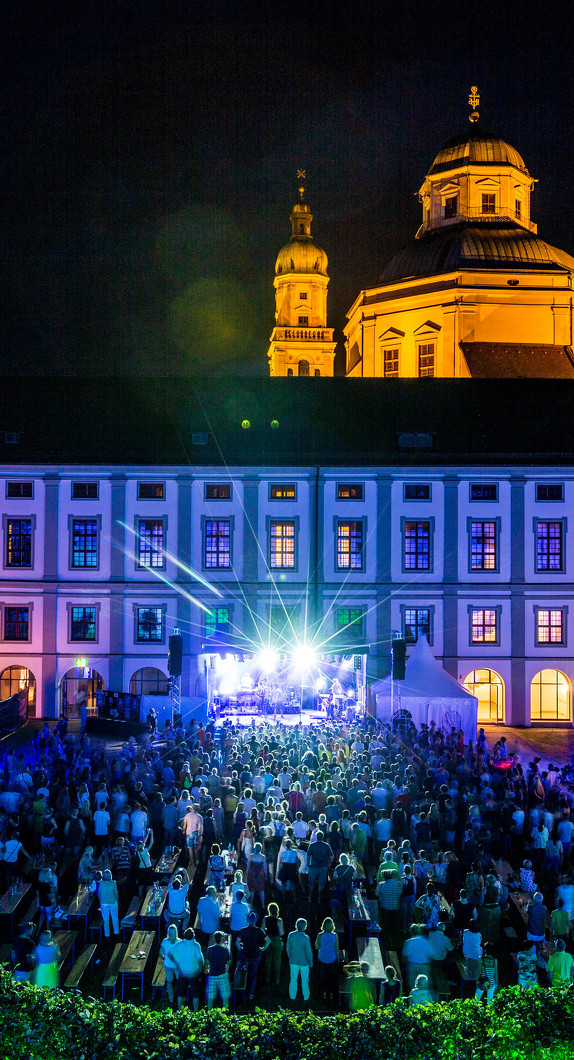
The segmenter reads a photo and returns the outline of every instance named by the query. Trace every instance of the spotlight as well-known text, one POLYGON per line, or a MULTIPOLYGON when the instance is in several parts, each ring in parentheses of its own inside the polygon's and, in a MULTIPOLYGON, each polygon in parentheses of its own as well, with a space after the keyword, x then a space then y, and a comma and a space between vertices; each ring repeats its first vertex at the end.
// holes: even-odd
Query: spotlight
POLYGON ((260 663, 262 670, 266 673, 272 673, 276 671, 279 660, 278 653, 272 648, 264 648, 258 656, 259 665, 260 663))
POLYGON ((302 644, 297 646, 293 652, 293 662, 297 670, 301 673, 305 673, 309 671, 316 662, 316 654, 310 646, 306 644, 302 644))

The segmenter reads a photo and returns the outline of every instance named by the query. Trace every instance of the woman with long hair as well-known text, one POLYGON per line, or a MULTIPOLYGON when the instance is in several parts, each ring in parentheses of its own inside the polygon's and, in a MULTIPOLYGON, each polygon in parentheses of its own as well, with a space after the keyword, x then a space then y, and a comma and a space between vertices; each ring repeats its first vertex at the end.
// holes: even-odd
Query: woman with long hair
POLYGON ((339 943, 333 919, 327 916, 321 925, 321 929, 316 938, 315 947, 318 957, 319 989, 322 993, 324 998, 331 1002, 335 1007, 338 1003, 338 979, 339 943))

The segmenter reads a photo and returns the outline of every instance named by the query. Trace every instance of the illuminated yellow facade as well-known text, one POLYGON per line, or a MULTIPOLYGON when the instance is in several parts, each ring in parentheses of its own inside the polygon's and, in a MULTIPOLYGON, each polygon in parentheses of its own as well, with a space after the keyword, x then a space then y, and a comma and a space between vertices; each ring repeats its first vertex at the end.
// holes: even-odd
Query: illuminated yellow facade
POLYGON ((327 273, 328 255, 314 243, 311 234, 312 213, 304 198, 304 187, 299 187, 299 199, 292 208, 291 219, 292 234, 290 240, 279 252, 276 263, 274 284, 276 305, 275 324, 270 340, 268 359, 271 376, 332 376, 335 348, 336 344, 333 340, 333 329, 327 327, 327 294, 329 279, 327 273))
POLYGON ((574 258, 540 239, 530 215, 530 194, 534 183, 519 153, 505 141, 478 133, 474 130, 448 142, 437 155, 419 191, 423 219, 414 241, 393 257, 384 270, 377 286, 361 292, 350 309, 345 330, 347 376, 451 377, 548 376, 574 376, 572 301, 574 258))

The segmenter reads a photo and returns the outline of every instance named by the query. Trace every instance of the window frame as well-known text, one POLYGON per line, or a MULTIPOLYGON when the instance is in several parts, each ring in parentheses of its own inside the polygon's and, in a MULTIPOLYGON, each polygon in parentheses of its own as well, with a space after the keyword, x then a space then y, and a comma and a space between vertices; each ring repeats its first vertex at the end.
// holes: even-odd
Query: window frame
MULTIPOLYGON (((433 339, 427 342, 422 342, 417 339, 417 374, 418 378, 436 378, 437 356, 437 340, 433 339), (432 346, 433 351, 432 354, 432 372, 427 371, 423 371, 422 358, 431 356, 428 352, 423 354, 423 349, 427 350, 432 346)), ((430 367, 428 365, 424 367, 430 367)))
POLYGON ((425 574, 430 574, 434 572, 434 538, 435 520, 433 516, 429 516, 424 518, 418 518, 410 516, 401 516, 401 569, 403 574, 411 574, 414 572, 425 574), (406 567, 406 523, 424 524, 428 524, 429 530, 429 540, 428 555, 429 563, 428 567, 406 567))
POLYGON ((222 501, 231 500, 233 491, 231 483, 209 482, 204 482, 204 501, 222 501), (226 496, 225 494, 220 496, 215 493, 212 496, 208 495, 209 490, 217 491, 222 489, 228 491, 226 496))
POLYGON ((290 518, 279 518, 268 515, 266 519, 267 559, 270 571, 281 571, 289 573, 293 573, 298 571, 298 551, 299 531, 300 521, 298 516, 294 516, 290 518), (272 562, 272 527, 275 525, 292 525, 294 529, 293 536, 294 541, 293 552, 293 566, 281 565, 274 565, 272 562))
POLYGON ((500 516, 488 518, 477 518, 470 515, 467 520, 468 556, 468 573, 471 575, 492 575, 500 572, 500 543, 501 521, 500 516), (494 523, 495 558, 495 562, 494 566, 490 568, 482 567, 473 567, 472 562, 472 525, 480 523, 483 524, 490 523, 494 523))
MULTIPOLYGON (((469 632, 469 647, 493 647, 500 646, 502 605, 484 605, 468 604, 469 632), (485 636, 482 640, 474 639, 473 634, 475 627, 473 620, 474 615, 482 612, 483 616, 486 611, 495 613, 495 638, 491 640, 487 640, 485 636)), ((482 627, 485 631, 487 624, 483 617, 482 627)))
POLYGON ((303 315, 298 315, 298 320, 297 327, 309 328, 309 317, 308 313, 303 315))
POLYGON ((268 501, 291 502, 297 502, 297 482, 274 483, 269 483, 268 492, 268 501), (286 490, 291 488, 293 491, 293 496, 273 496, 273 490, 286 490))
POLYGON ((469 484, 469 503, 498 503, 499 499, 499 484, 496 482, 483 482, 471 481, 469 484), (486 487, 494 487, 494 496, 490 497, 480 496, 473 496, 473 489, 484 488, 486 487))
MULTIPOLYGON (((533 521, 534 541, 534 570, 535 574, 549 575, 561 575, 566 573, 566 549, 567 517, 562 517, 553 519, 534 517, 533 521), (538 546, 539 542, 538 531, 540 524, 556 524, 560 525, 560 567, 553 569, 549 567, 540 567, 539 564, 540 555, 538 546)), ((550 551, 547 556, 550 557, 550 551)))
POLYGON ((457 217, 459 212, 459 208, 458 204, 459 200, 459 192, 454 195, 445 196, 443 202, 443 209, 442 211, 443 219, 452 219, 457 217), (454 208, 452 205, 454 202, 454 208))
POLYGON ((208 612, 204 612, 204 639, 207 640, 217 632, 218 628, 225 626, 225 632, 229 633, 232 622, 232 605, 227 604, 223 605, 217 605, 211 609, 215 616, 215 622, 212 629, 208 629, 208 620, 209 616, 208 612), (226 611, 228 616, 227 621, 225 622, 218 622, 218 611, 226 611))
MULTIPOLYGON (((434 642, 434 619, 435 605, 422 605, 407 603, 400 604, 401 626, 402 633, 407 645, 412 645, 416 644, 416 639, 411 639, 407 637, 406 620, 406 615, 407 611, 428 611, 428 633, 426 634, 429 645, 432 646, 434 642)), ((416 626, 418 631, 418 617, 417 619, 416 626)), ((417 632, 417 639, 421 634, 417 632)))
POLYGON ((335 619, 334 628, 335 634, 339 634, 347 637, 351 645, 355 642, 359 642, 363 640, 365 636, 365 623, 366 609, 364 605, 349 606, 337 606, 334 610, 335 619), (358 612, 358 617, 353 620, 349 617, 347 622, 340 622, 340 618, 341 612, 347 612, 350 616, 352 612, 358 612))
POLYGON ((24 603, 18 603, 3 601, 1 607, 1 620, 0 639, 3 644, 23 644, 32 642, 32 631, 33 601, 27 601, 24 603), (10 609, 22 610, 26 609, 28 613, 27 628, 27 636, 11 638, 6 636, 6 611, 10 609))
MULTIPOLYGON (((334 558, 334 570, 336 574, 360 574, 365 572, 366 568, 367 518, 363 517, 357 519, 338 516, 334 518, 335 541, 334 558), (339 566, 339 558, 341 554, 339 547, 340 533, 340 528, 347 525, 350 527, 353 524, 360 524, 361 528, 360 566, 339 566)), ((349 536, 349 558, 358 553, 351 550, 352 532, 350 529, 349 536)))
POLYGON ((88 644, 90 645, 99 643, 100 612, 101 606, 101 602, 80 603, 75 600, 67 601, 66 607, 67 611, 67 632, 68 644, 88 644), (73 630, 73 609, 81 608, 85 609, 89 608, 95 610, 94 624, 95 634, 94 638, 75 638, 72 636, 73 630))
POLYGON ((166 497, 166 484, 165 480, 138 480, 136 492, 137 500, 147 502, 165 501, 166 497), (142 488, 149 488, 161 488, 161 495, 156 495, 146 496, 142 494, 142 488))
POLYGON ((154 566, 150 565, 151 570, 166 570, 166 559, 164 554, 166 546, 168 522, 168 515, 155 516, 136 514, 134 518, 135 528, 136 553, 135 562, 135 570, 139 571, 149 569, 141 561, 141 535, 140 524, 143 522, 162 524, 162 546, 161 565, 154 566))
POLYGON ((432 483, 403 482, 403 501, 410 503, 418 501, 432 501, 432 483), (412 489, 426 489, 428 492, 426 496, 407 496, 407 490, 412 489))
POLYGON ((481 192, 481 216, 495 216, 497 211, 497 197, 496 193, 488 192, 481 192), (486 205, 489 207, 485 210, 485 199, 493 200, 491 204, 490 200, 486 205))
POLYGON ((166 624, 167 604, 157 602, 142 604, 135 601, 133 605, 134 627, 133 635, 134 639, 134 645, 145 645, 150 646, 165 645, 166 641, 166 624), (160 611, 160 630, 161 634, 160 638, 140 638, 138 634, 140 628, 139 611, 160 611))
POLYGON ((400 345, 395 344, 384 345, 381 350, 382 354, 382 358, 383 378, 398 378, 400 375, 400 345), (394 368, 387 372, 387 360, 391 361, 390 354, 397 354, 392 359, 393 364, 396 360, 396 371, 394 368))
POLYGON ((100 570, 100 559, 101 525, 102 519, 101 515, 80 516, 71 513, 68 517, 68 567, 69 571, 96 572, 100 570), (94 565, 76 565, 74 562, 74 523, 95 523, 95 528, 96 546, 95 553, 96 561, 94 565))
POLYGON ((2 569, 11 572, 21 570, 29 571, 34 569, 35 561, 35 546, 36 514, 15 517, 5 513, 2 517, 3 540, 2 569), (21 523, 23 521, 30 522, 30 563, 25 565, 8 564, 8 527, 10 523, 17 522, 21 523))
POLYGON ((364 501, 365 497, 365 486, 364 482, 337 482, 336 487, 336 500, 339 501, 352 501, 350 502, 364 501), (360 495, 354 496, 341 496, 341 490, 346 488, 349 489, 354 488, 360 490, 360 495))
POLYGON ((5 483, 5 498, 8 500, 27 500, 34 499, 34 490, 35 484, 34 480, 25 480, 7 479, 5 483), (18 486, 21 487, 30 487, 30 493, 11 493, 9 488, 18 486))
POLYGON ((86 481, 78 480, 71 480, 70 489, 70 500, 99 500, 99 481, 95 480, 95 481, 90 480, 86 481), (85 496, 75 494, 76 488, 81 486, 90 487, 95 487, 95 494, 91 496, 87 492, 85 496))
POLYGON ((549 503, 551 504, 564 503, 565 497, 565 486, 564 482, 550 482, 546 483, 540 482, 535 482, 535 499, 536 503, 549 503), (539 496, 539 491, 542 489, 547 489, 553 487, 559 487, 561 492, 561 497, 543 497, 539 496))
MULTIPOLYGON (((534 641, 535 647, 548 648, 553 649, 557 647, 566 647, 568 642, 567 631, 568 605, 561 605, 557 607, 547 607, 536 605, 533 606, 534 628, 534 641), (552 612, 559 612, 561 615, 561 641, 549 639, 548 641, 540 640, 540 631, 539 618, 540 614, 546 612, 550 616, 552 612)), ((549 619, 548 627, 549 633, 553 627, 549 619)))
MULTIPOLYGON (((218 516, 214 517, 210 515, 202 515, 201 521, 202 571, 232 572, 233 568, 233 551, 234 519, 233 515, 218 516), (225 523, 228 527, 228 549, 227 553, 221 552, 222 555, 226 554, 228 558, 228 564, 207 565, 207 525, 210 523, 225 523)), ((216 554, 219 559, 220 551, 221 550, 217 549, 216 554)))

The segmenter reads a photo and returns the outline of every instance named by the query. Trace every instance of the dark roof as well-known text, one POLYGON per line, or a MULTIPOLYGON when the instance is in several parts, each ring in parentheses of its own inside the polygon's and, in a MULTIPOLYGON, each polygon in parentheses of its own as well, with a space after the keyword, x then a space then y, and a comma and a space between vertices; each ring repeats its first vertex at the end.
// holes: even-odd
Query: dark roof
POLYGON ((417 278, 464 269, 510 269, 514 271, 532 270, 537 271, 574 271, 574 258, 518 225, 507 222, 493 221, 471 226, 462 224, 428 231, 419 239, 415 239, 395 255, 384 268, 379 280, 380 285, 395 283, 403 279, 417 278))
POLYGON ((574 458, 574 382, 569 380, 411 379, 279 378, 243 379, 55 378, 12 377, 0 379, 0 460, 9 464, 60 465, 212 465, 221 466, 374 465, 488 462, 572 462, 574 458))
POLYGON ((461 134, 452 138, 444 144, 436 156, 429 172, 431 174, 453 168, 457 168, 469 165, 491 165, 495 163, 499 165, 512 165, 526 173, 528 172, 521 156, 515 148, 504 140, 481 129, 476 131, 468 130, 461 134))
POLYGON ((461 345, 472 378, 493 379, 540 379, 559 378, 570 379, 574 378, 574 358, 572 348, 568 346, 518 343, 510 344, 506 343, 462 342, 461 345))

